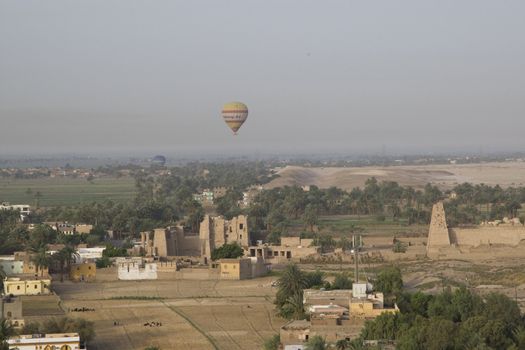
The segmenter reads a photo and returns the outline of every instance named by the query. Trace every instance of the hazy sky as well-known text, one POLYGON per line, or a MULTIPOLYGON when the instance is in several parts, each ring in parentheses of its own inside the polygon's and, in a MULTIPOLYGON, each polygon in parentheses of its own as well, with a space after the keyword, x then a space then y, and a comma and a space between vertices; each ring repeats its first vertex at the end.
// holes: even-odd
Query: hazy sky
POLYGON ((525 151, 525 0, 350 1, 222 0, 146 1, 0 0, 0 155, 17 152, 90 152, 134 150, 171 153, 179 150, 263 152, 330 151, 358 152, 382 150, 404 152, 482 150, 486 152, 505 150, 525 151), (247 121, 235 138, 221 119, 221 104, 234 100, 244 101, 251 110, 247 121))

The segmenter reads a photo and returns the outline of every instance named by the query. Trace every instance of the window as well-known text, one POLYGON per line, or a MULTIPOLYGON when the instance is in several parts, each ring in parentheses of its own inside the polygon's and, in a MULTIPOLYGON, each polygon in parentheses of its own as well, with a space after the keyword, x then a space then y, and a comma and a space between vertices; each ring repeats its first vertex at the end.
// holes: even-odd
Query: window
POLYGON ((240 236, 240 239, 242 239, 242 233, 240 236))
POLYGON ((243 223, 240 223, 239 225, 239 229, 242 230, 243 230, 244 226, 243 223))
POLYGON ((229 230, 229 232, 232 233, 233 231, 232 232, 232 228, 230 225, 229 230))
POLYGON ((34 288, 35 289, 37 289, 37 285, 35 283, 34 288))
POLYGON ((88 266, 88 269, 91 270, 91 266, 88 266))
POLYGON ((20 286, 17 286, 17 290, 20 290, 20 286))
POLYGON ((7 312, 7 317, 10 317, 8 318, 12 317, 12 312, 10 311, 7 312))

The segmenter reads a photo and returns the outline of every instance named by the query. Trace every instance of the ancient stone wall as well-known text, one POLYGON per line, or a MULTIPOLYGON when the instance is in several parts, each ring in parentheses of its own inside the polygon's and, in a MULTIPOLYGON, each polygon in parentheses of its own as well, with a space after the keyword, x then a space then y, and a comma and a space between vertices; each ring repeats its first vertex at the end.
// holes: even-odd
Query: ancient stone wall
POLYGON ((465 228, 454 228, 449 230, 455 235, 457 240, 456 244, 459 246, 471 246, 476 247, 482 245, 498 244, 512 246, 517 246, 520 242, 520 241, 525 239, 525 228, 522 226, 500 226, 496 227, 487 227, 465 228))
POLYGON ((501 245, 513 247, 517 246, 523 240, 525 240, 525 227, 520 224, 506 224, 495 226, 484 225, 467 228, 447 228, 445 213, 442 201, 433 206, 432 214, 427 243, 427 255, 433 257, 440 256, 440 254, 449 255, 455 252, 450 251, 453 247, 462 248, 455 253, 460 253, 465 248, 469 248, 478 247, 484 245, 488 246, 497 245, 501 245))

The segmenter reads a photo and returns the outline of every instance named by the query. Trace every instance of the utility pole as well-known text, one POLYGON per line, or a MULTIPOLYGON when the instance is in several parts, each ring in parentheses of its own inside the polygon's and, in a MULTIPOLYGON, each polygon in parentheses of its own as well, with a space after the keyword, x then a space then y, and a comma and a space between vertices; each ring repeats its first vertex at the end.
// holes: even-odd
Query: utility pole
POLYGON ((355 235, 353 235, 352 238, 353 247, 354 251, 354 266, 355 270, 354 271, 354 275, 355 283, 358 283, 359 281, 359 266, 358 257, 359 259, 358 250, 360 243, 358 246, 357 239, 358 237, 355 235))

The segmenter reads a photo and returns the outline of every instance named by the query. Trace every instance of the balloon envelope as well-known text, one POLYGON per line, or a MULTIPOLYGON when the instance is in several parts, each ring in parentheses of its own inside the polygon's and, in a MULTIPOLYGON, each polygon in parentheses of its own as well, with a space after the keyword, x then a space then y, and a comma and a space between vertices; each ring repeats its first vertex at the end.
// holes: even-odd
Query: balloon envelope
POLYGON ((224 105, 222 111, 222 116, 225 122, 232 131, 236 134, 239 129, 243 124, 246 120, 248 115, 248 110, 247 106, 243 103, 239 102, 231 102, 224 105))

